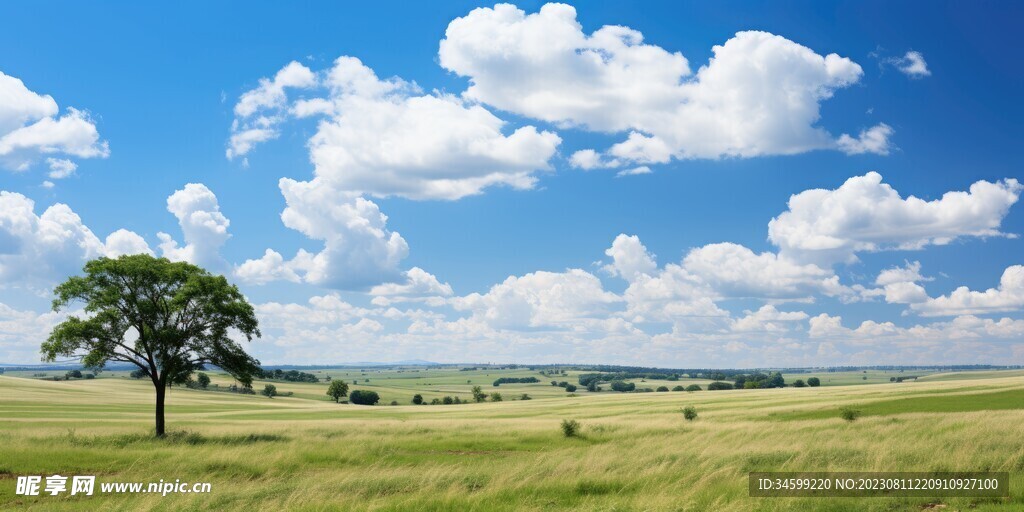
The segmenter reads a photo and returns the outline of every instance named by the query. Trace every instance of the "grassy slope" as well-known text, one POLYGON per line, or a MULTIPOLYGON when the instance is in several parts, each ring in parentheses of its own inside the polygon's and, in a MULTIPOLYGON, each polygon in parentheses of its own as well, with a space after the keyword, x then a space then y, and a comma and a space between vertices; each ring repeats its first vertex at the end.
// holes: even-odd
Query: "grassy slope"
MULTIPOLYGON (((169 428, 198 434, 161 441, 150 440, 152 390, 148 383, 118 379, 52 383, 0 376, 0 509, 75 510, 153 508, 160 510, 552 510, 916 510, 931 500, 921 498, 817 501, 805 499, 754 499, 746 497, 746 472, 756 470, 1011 470, 1013 495, 1009 502, 974 502, 964 499, 945 499, 951 509, 1024 510, 1024 409, 1024 377, 891 385, 688 393, 603 394, 573 398, 436 407, 361 407, 292 398, 270 398, 177 390, 170 393, 169 428), (14 497, 15 475, 70 475, 97 474, 100 481, 208 480, 214 487, 211 495, 119 495, 84 497, 14 497), (584 439, 564 439, 557 428, 562 418, 575 418, 584 425, 584 439), (838 419, 836 410, 845 404, 859 407, 867 415, 850 425, 838 419), (679 409, 684 405, 696 405, 701 417, 691 424, 682 420, 679 409)), ((465 385, 465 375, 437 376, 438 385, 465 385)))

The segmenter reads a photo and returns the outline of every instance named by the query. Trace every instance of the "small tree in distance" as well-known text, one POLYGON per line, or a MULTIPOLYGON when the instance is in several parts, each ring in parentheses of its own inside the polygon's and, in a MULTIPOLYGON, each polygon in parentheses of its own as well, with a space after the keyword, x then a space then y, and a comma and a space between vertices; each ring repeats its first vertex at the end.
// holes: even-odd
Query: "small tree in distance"
POLYGON ((415 394, 412 400, 412 403, 416 405, 420 405, 424 403, 424 400, 421 394, 415 394))
POLYGON ((211 382, 210 378, 207 374, 200 372, 197 376, 196 380, 199 386, 204 389, 207 389, 211 382))
POLYGON ((272 384, 266 384, 264 388, 261 393, 269 398, 273 398, 277 395, 276 386, 272 384))
POLYGON ((472 394, 473 398, 477 403, 484 402, 487 397, 487 393, 483 392, 481 386, 472 386, 472 394))
POLYGON ((820 381, 818 377, 811 377, 806 380, 809 387, 816 387, 820 386, 820 381))
POLYGON ((337 380, 331 382, 331 383, 326 394, 333 399, 336 403, 340 401, 341 398, 347 396, 349 388, 347 383, 341 380, 337 380))

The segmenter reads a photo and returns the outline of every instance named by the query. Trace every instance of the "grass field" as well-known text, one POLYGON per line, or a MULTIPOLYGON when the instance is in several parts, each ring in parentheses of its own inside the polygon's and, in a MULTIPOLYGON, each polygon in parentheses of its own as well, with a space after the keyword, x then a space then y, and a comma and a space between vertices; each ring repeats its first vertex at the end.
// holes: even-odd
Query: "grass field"
MULTIPOLYGON (((108 378, 54 382, 0 375, 0 509, 58 510, 131 509, 180 510, 713 510, 760 511, 789 510, 920 510, 938 503, 952 510, 1022 510, 1024 501, 1024 376, 994 372, 984 378, 923 381, 892 384, 681 393, 602 393, 572 397, 547 383, 521 386, 540 399, 450 406, 360 406, 331 403, 316 395, 318 384, 276 383, 280 389, 297 391, 295 397, 277 398, 175 389, 169 393, 167 440, 152 440, 152 385, 114 375, 108 378), (874 471, 1010 470, 1012 497, 995 499, 872 498, 868 499, 748 498, 746 473, 757 470, 874 471), (149 482, 162 479, 212 483, 211 494, 58 496, 14 496, 17 475, 66 475, 96 475, 98 481, 149 482), (562 419, 575 419, 583 425, 581 438, 564 438, 558 428, 562 419), (857 407, 865 415, 853 422, 844 422, 837 411, 844 406, 857 407), (697 408, 699 419, 687 423, 679 410, 688 404, 697 408), (543 400, 542 388, 558 394, 543 400), (299 395, 304 386, 314 401, 299 395)), ((395 374, 341 371, 337 377, 367 379, 385 395, 409 397, 412 389, 444 394, 467 389, 466 380, 492 379, 496 374, 443 371, 395 374)))

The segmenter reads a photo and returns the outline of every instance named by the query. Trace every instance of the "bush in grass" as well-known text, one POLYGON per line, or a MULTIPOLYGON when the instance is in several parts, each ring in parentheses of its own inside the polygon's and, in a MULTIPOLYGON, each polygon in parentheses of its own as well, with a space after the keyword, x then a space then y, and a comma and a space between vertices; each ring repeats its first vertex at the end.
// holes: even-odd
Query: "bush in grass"
POLYGON ((349 396, 349 402, 353 404, 364 405, 375 405, 379 400, 379 396, 375 391, 361 390, 353 390, 349 396))
POLYGON ((716 381, 709 384, 707 390, 728 390, 733 389, 733 385, 726 382, 716 381))
POLYGON ((565 390, 570 393, 572 393, 576 391, 577 390, 577 386, 572 384, 568 384, 565 386, 565 390))
POLYGON ((264 388, 261 393, 269 398, 272 398, 277 395, 276 385, 270 384, 266 384, 264 388))
POLYGON ((793 382, 793 386, 799 388, 806 387, 806 383, 802 380, 798 379, 793 382))
POLYGON ((685 391, 685 389, 683 386, 679 385, 675 386, 672 389, 673 392, 678 392, 685 391))
POLYGON ((420 405, 424 403, 424 400, 421 394, 415 394, 412 400, 412 403, 416 405, 420 405))
POLYGON ((532 399, 528 394, 524 393, 520 396, 519 400, 530 400, 532 399))
MULTIPOLYGON (((687 386, 685 390, 685 391, 690 392, 701 391, 702 389, 700 385, 694 384, 690 384, 692 385, 687 386)), ((710 390, 710 385, 709 388, 710 390)))
POLYGON ((563 420, 561 423, 561 429, 565 437, 578 437, 581 427, 579 423, 575 420, 563 420))
POLYGON ((840 416, 848 422, 853 422, 862 415, 862 411, 848 407, 844 407, 840 409, 840 416))
POLYGON ((134 370, 128 375, 133 379, 141 379, 146 377, 146 376, 145 372, 140 369, 138 370, 134 370))
POLYGON ((390 405, 395 406, 399 405, 397 401, 392 401, 390 404, 390 405))
POLYGON ((94 379, 96 376, 94 374, 90 373, 84 375, 85 379, 94 379))
POLYGON ((691 421, 695 420, 698 416, 696 409, 692 406, 686 406, 682 411, 684 417, 687 421, 691 421))
POLYGON ((207 389, 211 381, 210 377, 206 374, 201 372, 197 374, 196 382, 202 389, 207 389))
POLYGON ((811 378, 807 379, 807 384, 811 387, 816 387, 820 386, 820 382, 819 378, 815 377, 809 377, 811 378))
POLYGON ((443 399, 443 404, 446 405, 450 405, 454 403, 454 401, 452 397, 450 396, 445 396, 443 399))
POLYGON ((613 391, 622 392, 634 391, 636 388, 635 383, 622 381, 623 380, 615 380, 611 382, 611 388, 613 391))
POLYGON ((431 402, 431 405, 439 405, 441 404, 441 400, 438 398, 433 398, 431 402))
POLYGON ((81 371, 79 370, 72 370, 67 372, 65 377, 66 379, 67 380, 71 378, 82 378, 83 376, 81 371))
POLYGON ((660 386, 655 390, 658 392, 668 392, 669 390, 669 388, 665 386, 660 386))
POLYGON ((501 393, 495 392, 490 394, 490 398, 492 402, 499 402, 503 400, 501 393))

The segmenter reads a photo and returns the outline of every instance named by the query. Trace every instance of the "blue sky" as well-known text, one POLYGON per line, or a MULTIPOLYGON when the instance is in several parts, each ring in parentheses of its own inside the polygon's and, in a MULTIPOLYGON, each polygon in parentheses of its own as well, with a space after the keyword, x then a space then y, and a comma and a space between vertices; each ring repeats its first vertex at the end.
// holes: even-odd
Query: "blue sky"
POLYGON ((91 257, 143 250, 201 264, 231 275, 260 311, 266 335, 251 350, 268 364, 424 358, 441 361, 625 362, 685 366, 966 363, 1024 363, 1024 293, 1019 188, 1022 73, 1014 58, 1022 7, 1007 3, 937 4, 931 3, 586 3, 571 10, 527 1, 508 7, 460 2, 284 5, 180 3, 172 7, 125 4, 103 9, 73 3, 43 2, 9 6, 0 26, 0 176, 0 190, 8 192, 0 221, 0 362, 34 362, 39 341, 61 316, 47 312, 48 290, 91 257), (833 192, 794 209, 789 197, 815 188, 833 192), (236 143, 257 130, 267 139, 244 149, 236 143), (42 213, 55 204, 79 216, 74 220, 42 213), (639 149, 625 143, 632 132, 646 144, 639 149), (110 240, 107 235, 122 229, 135 234, 110 240), (280 260, 260 260, 270 248, 280 260), (65 131, 45 124, 65 120, 65 131), (617 176, 637 168, 650 173, 617 176))

